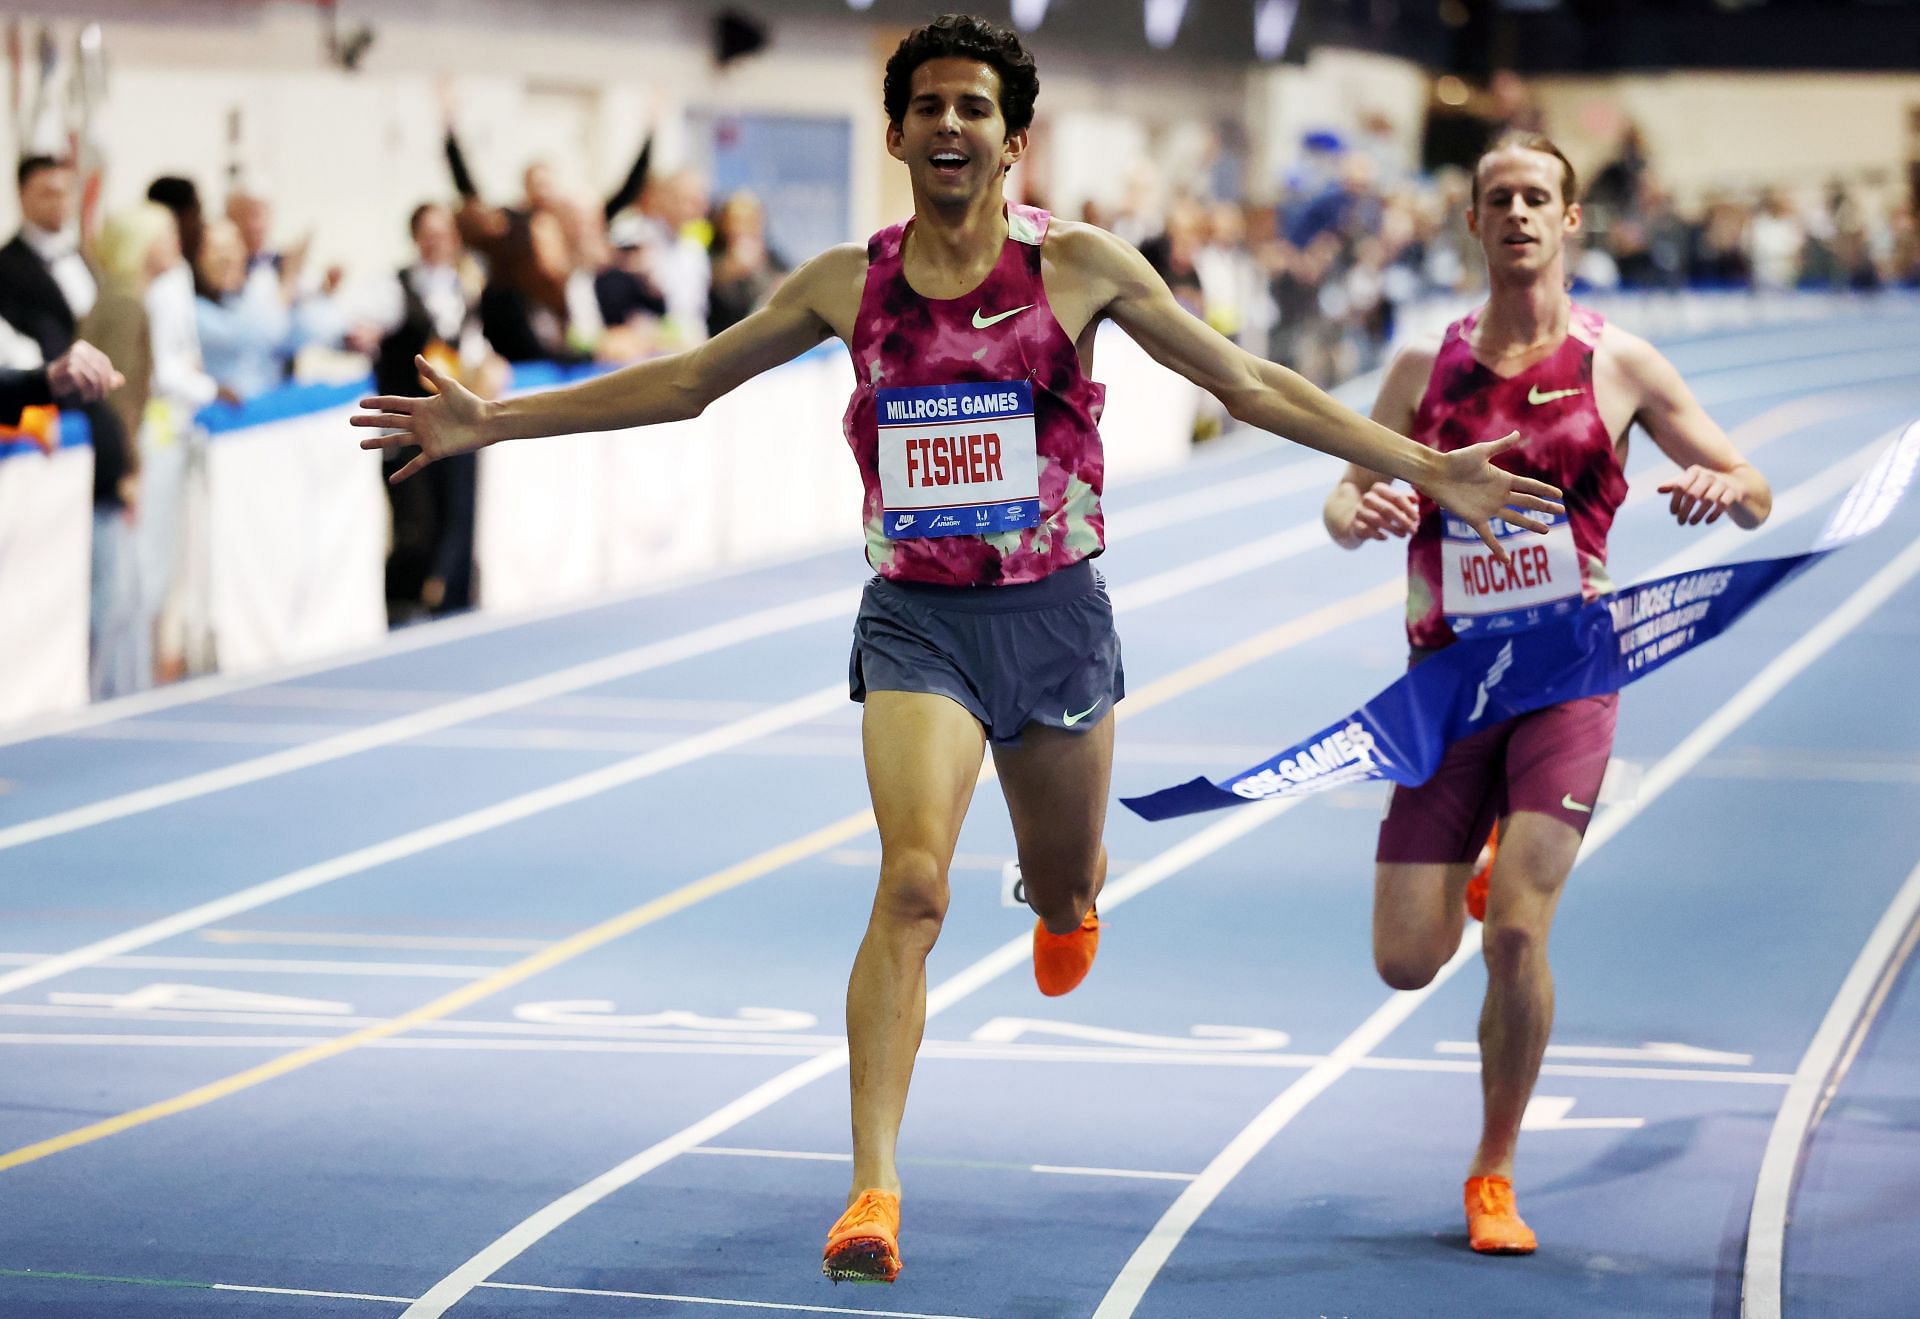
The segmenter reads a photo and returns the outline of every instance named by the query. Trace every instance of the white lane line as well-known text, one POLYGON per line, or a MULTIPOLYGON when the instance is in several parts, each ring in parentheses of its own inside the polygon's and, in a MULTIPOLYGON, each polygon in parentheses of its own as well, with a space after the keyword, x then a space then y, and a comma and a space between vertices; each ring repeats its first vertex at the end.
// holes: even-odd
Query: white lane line
POLYGON ((863 1308, 855 1309, 829 1306, 742 1300, 630 1291, 501 1283, 483 1283, 483 1287, 493 1290, 543 1294, 663 1301, 683 1304, 804 1313, 882 1316, 888 1319, 973 1319, 969 1316, 863 1308))
POLYGON ((1742 1319, 1778 1319, 1782 1312, 1784 1245, 1792 1194, 1806 1146, 1820 1114, 1846 1074, 1841 1059, 1851 1040, 1856 1044, 1875 1015, 1912 946, 1916 920, 1920 920, 1920 869, 1919 865, 1906 878, 1863 946, 1806 1050, 1773 1125, 1762 1158, 1748 1224, 1742 1295, 1742 1319))
POLYGON ((337 880, 638 781, 836 710, 846 699, 845 688, 838 683, 746 719, 688 738, 667 747, 321 862, 65 953, 31 967, 0 975, 1 995, 200 928, 337 880))
MULTIPOLYGON (((689 1155, 704 1155, 851 1164, 851 1153, 839 1153, 714 1146, 703 1146, 685 1151, 689 1155)), ((1190 1181, 1195 1174, 1173 1172, 1043 1164, 1026 1165, 1028 1171, 1040 1174, 1155 1180, 1190 1181)), ((981 1166, 974 1162, 936 1159, 909 1159, 902 1162, 924 1166, 938 1165, 981 1166)), ((1011 1167, 1015 1165, 991 1165, 1011 1167)))
POLYGON ((210 1284, 209 1290, 225 1292, 302 1297, 335 1300, 349 1300, 390 1303, 404 1305, 412 1303, 412 1298, 384 1295, 220 1283, 210 1284))
MULTIPOLYGON (((408 1035, 367 1042, 364 1048, 403 1052, 467 1051, 710 1056, 811 1057, 844 1045, 844 1041, 695 1041, 540 1038, 450 1038, 426 1035, 408 1035)), ((941 1047, 940 1042, 927 1041, 920 1058, 968 1062, 1305 1070, 1328 1063, 1329 1055, 1169 1054, 1137 1050, 1037 1046, 941 1047)), ((0 1045, 24 1047, 52 1046, 261 1049, 304 1047, 333 1037, 329 1034, 277 1035, 142 1034, 21 1032, 0 1034, 0 1045)), ((1675 1068, 1548 1064, 1542 1075, 1601 1079, 1785 1087, 1794 1079, 1787 1073, 1731 1073, 1675 1068)), ((1478 1075, 1478 1064, 1451 1060, 1370 1056, 1352 1061, 1355 1070, 1370 1070, 1478 1075)), ((725 1153, 718 1146, 687 1153, 725 1153)))
POLYGON ((708 1145, 688 1150, 686 1154, 818 1162, 851 1163, 851 1154, 823 1152, 793 1151, 708 1145))
MULTIPOLYGON (((651 1146, 527 1217, 445 1277, 409 1308, 401 1319, 435 1319, 529 1248, 585 1210, 677 1156, 704 1145, 808 1085, 846 1066, 848 1054, 844 1045, 779 1074, 693 1124, 651 1146)), ((1102 906, 1110 911, 1274 819, 1298 803, 1298 799, 1249 805, 1164 851, 1103 891, 1102 906)), ((928 992, 926 1016, 933 1018, 1010 969, 1028 963, 1032 938, 1025 932, 928 992)))
MULTIPOLYGON (((229 972, 277 974, 456 979, 476 979, 504 968, 498 966, 352 961, 194 957, 138 955, 102 959, 96 964, 109 969, 229 972)), ((57 955, 34 953, 0 953, 0 966, 40 966, 57 955)))
POLYGON ((1036 1164, 1030 1170, 1037 1173, 1128 1179, 1162 1180, 1180 1182, 1192 1182, 1197 1174, 1156 1171, 1082 1167, 1036 1164))
MULTIPOLYGON (((1092 1319, 1128 1319, 1185 1234, 1232 1180, 1309 1104, 1367 1055, 1479 952, 1473 930, 1466 930, 1457 951, 1425 988, 1392 995, 1335 1049, 1329 1060, 1290 1085, 1229 1144, 1151 1229, 1109 1289, 1092 1319)), ((1803 671, 1868 618, 1920 571, 1920 539, 1915 540, 1829 615, 1779 655, 1652 768, 1635 800, 1603 811, 1593 822, 1576 864, 1584 863, 1803 671)))
POLYGON ((0 829, 1 851, 311 767, 549 699, 848 614, 858 604, 859 589, 843 589, 764 610, 647 645, 326 738, 0 829))
POLYGON ((423 935, 381 935, 345 932, 310 932, 227 929, 200 930, 198 937, 203 941, 226 945, 352 947, 423 951, 459 951, 536 952, 550 946, 555 940, 423 935))
MULTIPOLYGON (((721 722, 746 716, 765 708, 765 701, 598 695, 559 697, 540 706, 541 714, 557 718, 584 718, 602 720, 721 722)), ((228 703, 258 709, 290 711, 328 710, 367 713, 407 713, 432 706, 446 699, 447 692, 424 689, 279 686, 238 694, 228 703)))

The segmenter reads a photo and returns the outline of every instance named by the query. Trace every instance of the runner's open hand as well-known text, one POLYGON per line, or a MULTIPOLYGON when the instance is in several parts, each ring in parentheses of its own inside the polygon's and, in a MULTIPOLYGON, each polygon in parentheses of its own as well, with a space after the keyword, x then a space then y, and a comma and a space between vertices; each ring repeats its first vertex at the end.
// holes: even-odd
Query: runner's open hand
POLYGON ((378 396, 362 399, 358 406, 367 410, 351 416, 350 425, 381 428, 388 433, 360 441, 361 449, 372 450, 418 445, 420 452, 389 479, 396 484, 439 459, 478 449, 486 443, 480 431, 489 403, 432 365, 422 356, 414 360, 423 381, 435 394, 425 398, 378 396))
POLYGON ((1361 497, 1351 524, 1351 534, 1361 539, 1383 541, 1391 537, 1404 538, 1416 530, 1418 525, 1418 505, 1416 497, 1410 492, 1395 489, 1390 482, 1376 482, 1361 497))
POLYGON ((1510 555, 1493 532, 1490 523, 1496 517, 1514 526, 1539 533, 1548 532, 1549 525, 1519 510, 1561 514, 1565 507, 1557 501, 1563 492, 1551 485, 1493 467, 1491 458, 1523 442, 1518 432, 1512 432, 1500 439, 1462 448, 1441 456, 1442 474, 1427 483, 1426 492, 1439 505, 1472 526, 1500 562, 1510 562, 1510 555))
POLYGON ((1670 494, 1670 510, 1680 525, 1695 525, 1702 522, 1711 523, 1739 502, 1743 493, 1726 474, 1695 464, 1689 467, 1672 479, 1658 486, 1657 492, 1670 494))

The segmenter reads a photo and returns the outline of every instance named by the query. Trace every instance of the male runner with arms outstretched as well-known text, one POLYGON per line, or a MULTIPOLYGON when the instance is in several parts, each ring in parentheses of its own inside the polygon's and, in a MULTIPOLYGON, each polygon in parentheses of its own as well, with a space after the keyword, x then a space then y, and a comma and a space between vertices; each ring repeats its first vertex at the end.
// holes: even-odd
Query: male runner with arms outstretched
MULTIPOLYGON (((1469 221, 1489 262, 1490 290, 1486 305, 1447 328, 1441 343, 1409 346, 1391 363, 1373 412, 1373 419, 1443 454, 1491 431, 1521 430, 1527 440, 1501 456, 1501 465, 1562 487, 1567 511, 1546 537, 1496 564, 1475 535, 1426 498, 1395 490, 1385 470, 1354 461, 1326 500, 1325 525, 1343 547, 1410 534, 1407 627, 1414 662, 1455 641, 1456 631, 1512 609, 1551 610, 1611 591, 1605 568, 1607 531, 1628 490, 1624 468, 1629 428, 1637 422, 1683 471, 1659 487, 1682 526, 1728 517, 1745 529, 1759 525, 1771 511, 1771 492, 1656 349, 1570 300, 1564 245, 1581 223, 1573 168, 1545 136, 1515 134, 1496 143, 1476 164, 1469 221)), ((1515 1145, 1548 1039, 1554 991, 1546 951, 1551 920, 1593 810, 1612 744, 1618 696, 1567 701, 1499 724, 1454 743, 1431 780, 1417 788, 1395 787, 1377 847, 1373 939, 1379 974, 1397 990, 1427 985, 1460 945, 1470 871, 1493 822, 1503 821, 1484 909, 1483 954, 1489 981, 1479 1027, 1484 1109, 1482 1134, 1464 1190, 1471 1246, 1482 1253, 1531 1253, 1536 1237, 1517 1214, 1511 1184, 1515 1145)))
POLYGON ((700 347, 562 389, 497 402, 480 399, 422 362, 435 399, 371 398, 354 423, 390 430, 365 447, 418 444, 422 452, 395 480, 435 459, 501 440, 629 427, 692 417, 729 390, 835 335, 851 348, 856 379, 845 428, 864 482, 870 582, 856 623, 851 687, 864 704, 863 749, 882 851, 878 890, 847 992, 854 1163, 849 1208, 829 1237, 822 1268, 832 1278, 889 1281, 898 1273, 899 1189, 894 1148, 925 1015, 925 963, 948 905, 948 867, 988 744, 1008 803, 1029 902, 1036 911, 1035 974, 1044 993, 1066 993, 1087 973, 1098 939, 1094 904, 1107 868, 1101 839, 1113 752, 1111 709, 1124 692, 1110 605, 1089 560, 1103 550, 1103 458, 1096 426, 1104 391, 1087 377, 1097 321, 1110 317, 1160 361, 1217 395, 1238 419, 1413 483, 1493 540, 1490 518, 1544 529, 1516 508, 1555 512, 1550 485, 1498 471, 1487 460, 1516 437, 1443 456, 1353 414, 1289 371, 1251 357, 1181 309, 1143 257, 1112 234, 1004 200, 1003 176, 1025 151, 1038 83, 1032 60, 1009 30, 952 14, 909 34, 887 64, 888 151, 909 168, 916 214, 859 245, 838 246, 800 267, 762 309, 700 347))

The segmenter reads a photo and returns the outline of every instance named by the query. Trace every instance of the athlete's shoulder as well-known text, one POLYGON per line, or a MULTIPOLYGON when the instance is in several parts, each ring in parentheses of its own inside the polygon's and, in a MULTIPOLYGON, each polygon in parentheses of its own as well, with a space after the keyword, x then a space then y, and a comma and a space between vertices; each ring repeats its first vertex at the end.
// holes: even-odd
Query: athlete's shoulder
POLYGON ((1054 217, 1049 220, 1044 242, 1046 258, 1061 268, 1089 274, 1110 274, 1125 270, 1135 261, 1141 260, 1136 248, 1118 236, 1095 225, 1054 217))
POLYGON ((1604 324, 1594 351, 1599 364, 1636 379, 1643 379, 1652 373, 1672 370, 1664 355, 1646 339, 1625 329, 1613 321, 1604 324))
POLYGON ((809 273, 816 277, 832 280, 857 275, 863 278, 868 268, 869 258, 866 244, 849 242, 831 246, 805 262, 795 272, 796 276, 809 273))
POLYGON ((1413 386, 1423 390, 1439 358, 1444 342, 1444 332, 1435 331, 1411 337, 1396 349, 1386 369, 1383 388, 1390 385, 1413 386))
POLYGON ((831 247, 803 262, 783 283, 780 290, 795 295, 818 308, 836 307, 851 297, 854 308, 858 306, 867 275, 869 261, 866 246, 856 243, 843 243, 831 247))

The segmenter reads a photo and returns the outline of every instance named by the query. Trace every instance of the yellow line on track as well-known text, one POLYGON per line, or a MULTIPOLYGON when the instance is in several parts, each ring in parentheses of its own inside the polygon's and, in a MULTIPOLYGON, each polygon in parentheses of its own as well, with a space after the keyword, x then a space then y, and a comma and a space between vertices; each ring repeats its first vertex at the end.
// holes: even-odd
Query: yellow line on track
MULTIPOLYGON (((520 961, 389 1020, 290 1053, 175 1096, 0 1155, 1 1172, 212 1103, 379 1040, 440 1020, 542 973, 683 910, 858 837, 875 826, 874 815, 869 808, 707 876, 556 943, 520 961)), ((1404 598, 1404 580, 1397 576, 1369 590, 1267 630, 1175 672, 1130 695, 1115 714, 1131 717, 1264 659, 1398 603, 1404 598)), ((990 759, 982 769, 982 780, 993 776, 990 759)))

